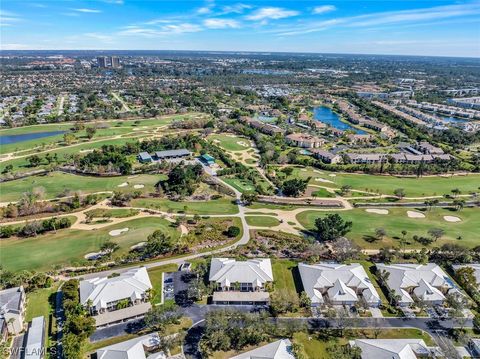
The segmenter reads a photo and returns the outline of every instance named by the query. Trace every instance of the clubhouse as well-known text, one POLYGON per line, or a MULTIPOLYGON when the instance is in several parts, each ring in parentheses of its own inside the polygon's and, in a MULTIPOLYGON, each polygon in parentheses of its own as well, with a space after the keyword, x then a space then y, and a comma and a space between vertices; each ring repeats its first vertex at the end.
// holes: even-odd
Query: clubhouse
POLYGON ((175 150, 156 151, 152 154, 145 152, 140 152, 137 157, 138 160, 143 163, 150 163, 164 160, 179 159, 186 158, 191 156, 191 152, 186 149, 177 149, 175 150))

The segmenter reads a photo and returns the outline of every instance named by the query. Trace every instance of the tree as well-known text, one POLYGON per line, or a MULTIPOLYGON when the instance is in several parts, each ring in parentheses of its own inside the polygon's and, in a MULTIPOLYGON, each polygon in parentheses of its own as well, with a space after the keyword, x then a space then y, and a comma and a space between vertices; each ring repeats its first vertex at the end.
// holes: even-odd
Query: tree
POLYGON ((465 202, 464 200, 454 199, 452 203, 454 207, 457 211, 460 211, 465 206, 465 202))
POLYGON ((100 248, 102 252, 104 252, 110 254, 119 249, 120 247, 118 244, 109 240, 107 240, 102 244, 100 248))
POLYGON ((329 214, 324 217, 320 217, 315 220, 315 225, 318 236, 320 240, 325 241, 330 241, 336 239, 345 235, 351 230, 352 225, 352 221, 344 221, 341 216, 335 213, 336 214, 329 214))
POLYGON ((431 236, 434 241, 436 241, 442 237, 443 235, 444 237, 445 232, 443 229, 437 228, 430 228, 432 229, 428 230, 428 234, 431 236))
POLYGON ((33 155, 27 158, 27 159, 29 163, 30 167, 37 167, 41 162, 41 158, 37 155, 33 155))
POLYGON ((274 292, 270 294, 270 307, 272 314, 276 316, 283 313, 292 312, 296 312, 298 309, 300 304, 298 296, 293 290, 285 289, 279 289, 274 292))
POLYGON ((346 194, 350 193, 350 192, 352 188, 352 186, 350 185, 343 185, 340 189, 340 195, 342 195, 342 196, 346 194))
POLYGON ((344 237, 340 237, 333 241, 330 247, 332 252, 337 260, 341 262, 352 259, 358 258, 360 251, 360 247, 350 240, 344 237))
POLYGON ((169 236, 165 234, 160 230, 157 230, 147 237, 147 242, 143 248, 143 254, 148 257, 153 257, 171 252, 175 247, 174 242, 169 236))
POLYGON ((87 127, 86 130, 86 134, 88 139, 92 139, 94 136, 96 132, 97 131, 95 127, 87 127))
POLYGON ((376 229, 375 230, 375 236, 378 238, 376 239, 382 240, 387 234, 386 230, 383 228, 378 228, 376 229))
POLYGON ((310 180, 310 178, 304 180, 295 178, 284 181, 280 187, 282 192, 285 196, 292 197, 298 197, 299 195, 304 193, 310 180))
POLYGON ((74 142, 76 138, 73 134, 69 133, 65 133, 63 137, 64 139, 65 144, 69 145, 73 143, 74 142))
POLYGON ((164 305, 160 306, 155 306, 150 309, 145 315, 144 319, 145 325, 150 329, 163 333, 167 325, 172 324, 179 324, 179 319, 183 316, 179 311, 177 306, 173 305, 164 305))
POLYGON ((454 196, 455 197, 456 197, 461 194, 461 190, 457 188, 455 188, 451 190, 451 192, 454 196))
POLYGON ((393 191, 393 192, 395 196, 401 199, 405 197, 406 194, 404 189, 402 188, 398 188, 393 191))
POLYGON ((233 238, 233 237, 237 237, 240 233, 240 228, 236 226, 230 226, 227 230, 227 236, 233 238))
POLYGON ((249 193, 243 193, 241 196, 241 201, 247 206, 258 200, 258 196, 256 193, 252 192, 247 192, 249 193))

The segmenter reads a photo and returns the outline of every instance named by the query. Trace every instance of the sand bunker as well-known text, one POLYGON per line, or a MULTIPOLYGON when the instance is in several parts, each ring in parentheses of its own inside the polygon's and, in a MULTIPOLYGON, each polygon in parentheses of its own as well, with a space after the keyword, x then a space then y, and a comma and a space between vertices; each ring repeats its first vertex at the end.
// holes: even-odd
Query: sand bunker
POLYGON ((133 176, 129 176, 126 178, 130 179, 138 177, 138 175, 131 175, 133 176))
POLYGON ((134 189, 141 189, 145 187, 143 184, 136 184, 138 185, 134 185, 134 189))
POLYGON ((84 258, 88 260, 95 260, 100 258, 106 253, 100 252, 92 252, 85 255, 84 258))
POLYGON ((328 183, 335 183, 333 182, 332 181, 321 178, 315 178, 315 181, 319 182, 328 183))
POLYGON ((120 184, 116 187, 124 187, 128 186, 128 182, 124 182, 120 184))
POLYGON ((318 170, 317 170, 312 171, 319 174, 323 174, 324 173, 318 170))
POLYGON ((422 213, 414 211, 407 211, 407 216, 410 218, 425 218, 425 215, 422 213))
POLYGON ((306 172, 308 170, 304 169, 301 169, 302 172, 306 172))
POLYGON ((109 235, 112 236, 118 236, 123 233, 128 231, 130 229, 128 228, 123 228, 121 229, 113 230, 109 232, 109 235))
POLYGON ((385 209, 366 209, 365 211, 369 213, 381 214, 384 215, 389 213, 389 211, 385 209))
POLYGON ((217 139, 213 139, 213 143, 221 143, 221 141, 217 139))
POLYGON ((458 217, 452 216, 443 216, 443 219, 448 222, 459 222, 462 220, 458 217))
POLYGON ((244 147, 249 147, 248 143, 247 143, 244 141, 237 141, 236 143, 241 146, 244 147))
POLYGON ((336 174, 329 174, 330 177, 336 177, 336 174))
POLYGON ((137 249, 141 248, 145 246, 146 242, 140 242, 136 244, 131 246, 130 249, 134 250, 137 249))

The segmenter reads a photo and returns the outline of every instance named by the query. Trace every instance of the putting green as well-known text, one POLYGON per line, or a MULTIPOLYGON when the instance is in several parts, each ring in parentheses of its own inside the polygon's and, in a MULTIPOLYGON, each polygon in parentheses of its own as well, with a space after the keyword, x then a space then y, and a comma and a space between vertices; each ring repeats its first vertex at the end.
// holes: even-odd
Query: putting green
POLYGON ((232 135, 220 134, 213 134, 208 137, 208 139, 217 144, 221 147, 229 151, 242 151, 247 150, 251 147, 248 139, 243 138, 232 135))

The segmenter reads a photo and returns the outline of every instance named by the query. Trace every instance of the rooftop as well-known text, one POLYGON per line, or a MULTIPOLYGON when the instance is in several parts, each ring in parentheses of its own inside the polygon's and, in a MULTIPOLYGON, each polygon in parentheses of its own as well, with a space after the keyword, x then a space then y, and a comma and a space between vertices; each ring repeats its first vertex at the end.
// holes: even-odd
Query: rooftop
POLYGON ((291 350, 292 343, 287 339, 282 339, 258 348, 236 356, 229 358, 232 359, 295 359, 292 353, 292 348, 291 350))
POLYGON ((211 262, 209 281, 213 281, 219 283, 223 286, 229 286, 234 283, 253 283, 257 286, 263 286, 264 283, 273 281, 273 274, 270 259, 252 259, 245 261, 236 261, 235 259, 223 258, 213 258, 211 262))

